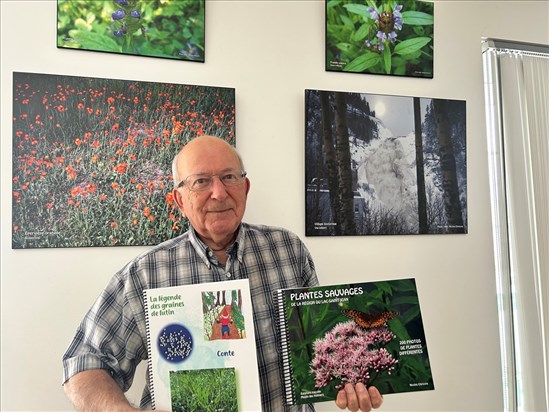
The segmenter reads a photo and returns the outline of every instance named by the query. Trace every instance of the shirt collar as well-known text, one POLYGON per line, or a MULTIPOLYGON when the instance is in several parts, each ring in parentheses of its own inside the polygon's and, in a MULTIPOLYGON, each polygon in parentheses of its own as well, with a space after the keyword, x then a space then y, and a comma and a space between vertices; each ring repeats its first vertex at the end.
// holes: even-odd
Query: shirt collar
MULTIPOLYGON (((189 238, 192 245, 199 256, 207 266, 209 268, 211 268, 211 262, 209 256, 208 258, 209 249, 199 237, 195 229, 190 225, 189 234, 189 238)), ((238 233, 235 242, 231 246, 228 251, 232 256, 236 256, 236 257, 240 263, 243 259, 243 246, 246 236, 246 225, 242 222, 238 229, 238 233)))

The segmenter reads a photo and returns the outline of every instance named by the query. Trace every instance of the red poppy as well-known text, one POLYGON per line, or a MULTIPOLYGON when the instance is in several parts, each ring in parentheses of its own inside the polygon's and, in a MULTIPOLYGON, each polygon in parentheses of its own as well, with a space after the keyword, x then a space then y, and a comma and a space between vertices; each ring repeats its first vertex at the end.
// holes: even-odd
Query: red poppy
POLYGON ((124 163, 119 164, 114 167, 114 170, 120 174, 124 174, 126 172, 128 165, 125 161, 124 163))

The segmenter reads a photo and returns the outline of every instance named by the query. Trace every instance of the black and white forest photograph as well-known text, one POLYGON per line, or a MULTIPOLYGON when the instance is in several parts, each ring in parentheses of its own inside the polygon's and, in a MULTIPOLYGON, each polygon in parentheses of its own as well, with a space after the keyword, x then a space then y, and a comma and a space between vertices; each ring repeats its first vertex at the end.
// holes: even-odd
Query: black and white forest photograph
POLYGON ((306 129, 305 138, 306 236, 401 235, 426 234, 467 234, 466 102, 462 100, 314 90, 306 89, 305 96, 306 129))

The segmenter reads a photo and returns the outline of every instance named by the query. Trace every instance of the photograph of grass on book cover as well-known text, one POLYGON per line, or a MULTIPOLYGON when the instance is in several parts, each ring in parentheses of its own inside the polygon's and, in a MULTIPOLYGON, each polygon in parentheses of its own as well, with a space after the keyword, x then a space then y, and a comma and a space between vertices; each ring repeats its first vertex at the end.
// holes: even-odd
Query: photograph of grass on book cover
POLYGON ((281 323, 282 341, 288 345, 283 350, 283 361, 288 371, 286 376, 287 400, 289 404, 301 404, 333 400, 346 382, 362 382, 368 386, 376 386, 382 394, 429 390, 434 388, 415 280, 411 278, 395 280, 280 290, 278 294, 281 323))

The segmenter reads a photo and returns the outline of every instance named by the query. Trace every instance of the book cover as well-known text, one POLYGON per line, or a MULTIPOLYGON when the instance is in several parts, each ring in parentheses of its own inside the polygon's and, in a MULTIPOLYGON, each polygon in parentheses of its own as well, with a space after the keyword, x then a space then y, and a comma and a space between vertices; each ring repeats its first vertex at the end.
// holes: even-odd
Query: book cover
POLYGON ((184 411, 214 410, 220 412, 261 411, 261 402, 251 299, 248 279, 198 284, 144 290, 144 297, 147 326, 148 360, 153 405, 153 409, 184 411))
POLYGON ((284 371, 286 403, 291 404, 301 404, 332 401, 346 382, 356 383, 361 382, 369 386, 376 386, 382 394, 429 390, 434 388, 415 279, 409 278, 395 280, 288 289, 281 289, 276 292, 276 297, 282 346, 281 351, 284 371))

